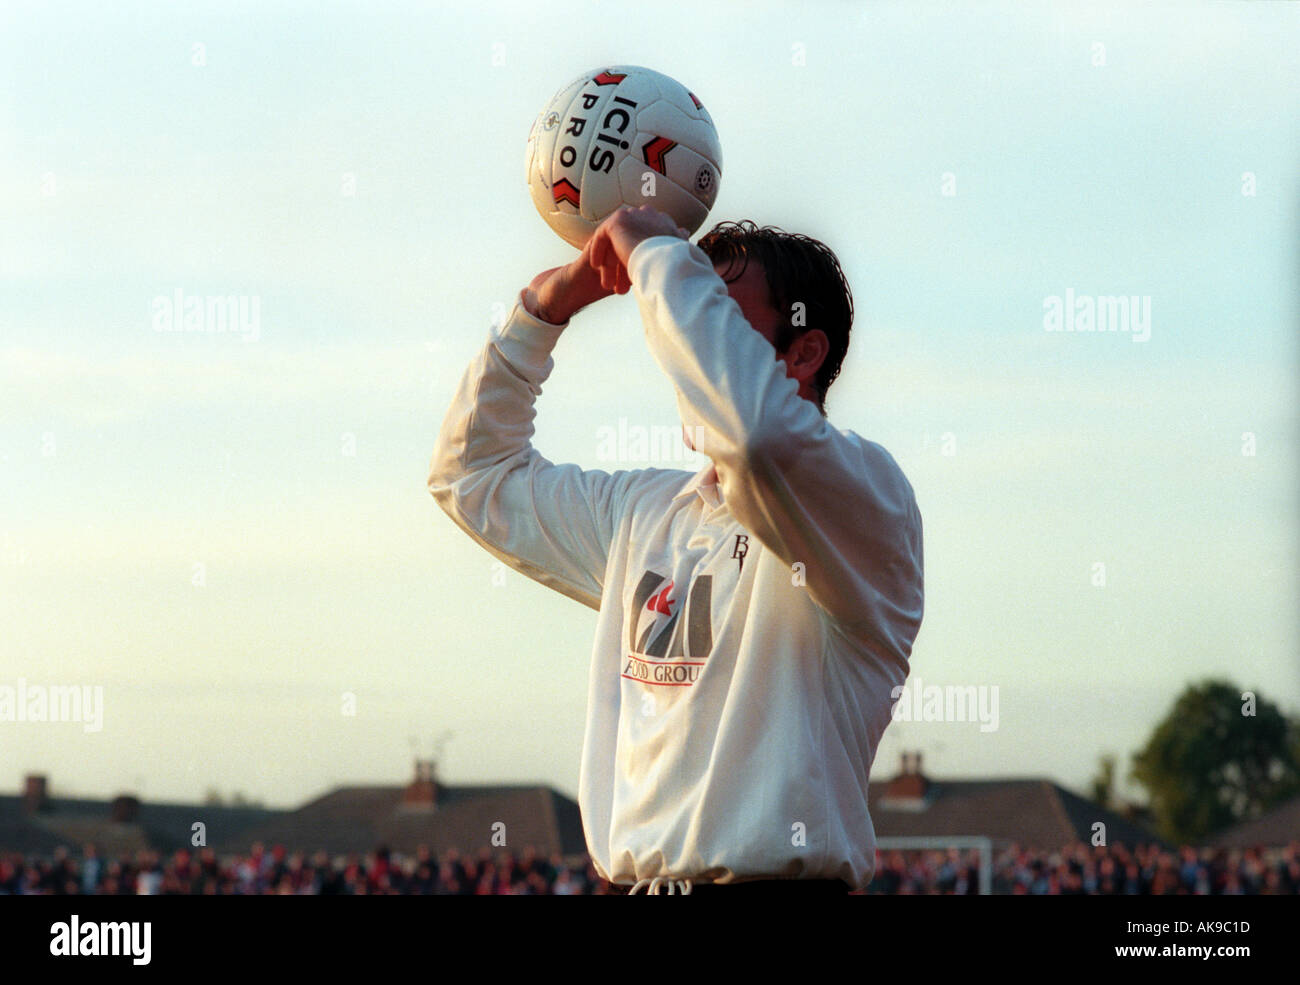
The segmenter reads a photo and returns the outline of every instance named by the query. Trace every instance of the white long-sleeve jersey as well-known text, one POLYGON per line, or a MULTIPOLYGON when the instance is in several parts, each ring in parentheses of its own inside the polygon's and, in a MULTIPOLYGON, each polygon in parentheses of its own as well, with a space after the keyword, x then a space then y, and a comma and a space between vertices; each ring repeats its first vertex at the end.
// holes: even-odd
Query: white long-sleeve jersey
POLYGON ((589 852, 600 876, 619 883, 667 877, 724 883, 762 877, 835 878, 865 888, 874 871, 875 836, 867 805, 868 775, 893 705, 892 689, 904 683, 923 612, 922 524, 912 488, 884 448, 833 426, 798 391, 770 344, 747 322, 704 252, 677 237, 654 237, 639 244, 627 263, 651 352, 673 384, 684 421, 698 426, 696 448, 713 462, 698 473, 653 469, 608 473, 549 463, 532 446, 534 402, 553 367, 551 352, 563 328, 537 320, 518 303, 467 370, 439 435, 428 483, 433 496, 456 523, 493 555, 540 582, 599 611, 591 660, 579 800, 589 852))

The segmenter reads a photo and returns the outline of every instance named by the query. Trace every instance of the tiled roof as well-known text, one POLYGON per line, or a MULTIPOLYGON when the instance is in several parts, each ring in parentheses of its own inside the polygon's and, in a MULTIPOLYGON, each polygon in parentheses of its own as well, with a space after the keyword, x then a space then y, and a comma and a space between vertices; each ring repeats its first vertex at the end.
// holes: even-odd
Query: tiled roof
POLYGON ((403 804, 403 787, 341 787, 291 812, 285 812, 241 834, 240 839, 217 845, 218 852, 246 852, 254 840, 312 852, 320 849, 333 854, 366 853, 381 845, 408 855, 424 844, 439 855, 451 847, 466 853, 496 847, 517 851, 532 845, 540 854, 574 854, 586 850, 577 804, 549 788, 540 786, 484 786, 440 787, 437 808, 403 804), (493 836, 498 833, 504 844, 493 844, 493 836))
POLYGON ((45 809, 34 815, 25 813, 22 796, 0 796, 0 851, 46 854, 59 845, 78 850, 87 842, 94 842, 102 854, 110 855, 132 854, 146 848, 168 853, 192 844, 192 826, 196 821, 205 824, 207 844, 238 838, 239 833, 279 813, 265 808, 140 803, 135 821, 129 824, 115 823, 110 818, 111 801, 67 798, 49 798, 45 809))
POLYGON ((869 808, 877 837, 936 837, 981 836, 991 838, 997 846, 1013 843, 1032 849, 1055 850, 1072 841, 1091 841, 1093 823, 1105 823, 1107 843, 1161 843, 1155 834, 1115 813, 1100 807, 1045 779, 998 779, 975 781, 949 781, 929 779, 925 801, 897 804, 885 798, 888 781, 869 784, 869 808))
POLYGON ((1222 833, 1213 840, 1213 844, 1229 848, 1246 848, 1258 846, 1271 847, 1282 847, 1294 842, 1300 842, 1300 797, 1295 797, 1267 812, 1259 818, 1241 823, 1222 833))

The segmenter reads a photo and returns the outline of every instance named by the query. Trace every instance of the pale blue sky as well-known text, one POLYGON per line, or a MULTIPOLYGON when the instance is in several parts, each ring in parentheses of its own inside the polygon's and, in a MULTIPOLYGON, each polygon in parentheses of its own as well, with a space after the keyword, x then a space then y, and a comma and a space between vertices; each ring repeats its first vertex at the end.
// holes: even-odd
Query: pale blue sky
MULTIPOLYGON (((725 165, 713 219, 748 217, 813 234, 837 250, 854 290, 859 316, 846 368, 827 401, 831 420, 888 447, 915 485, 926 528, 927 610, 912 669, 925 684, 998 685, 1001 725, 896 723, 885 736, 875 775, 892 774, 902 748, 919 748, 936 776, 1043 775, 1081 789, 1103 752, 1132 753, 1187 682, 1222 675, 1300 715, 1297 225, 1300 9, 1280 4, 1012 7, 712 3, 686 16, 667 4, 567 3, 562 18, 538 4, 160 4, 0 6, 0 681, 104 686, 104 731, 67 724, 0 723, 0 789, 17 790, 25 771, 47 771, 55 792, 189 800, 213 786, 289 806, 344 782, 403 782, 412 747, 450 730, 442 771, 450 782, 539 780, 576 792, 594 613, 511 572, 495 586, 491 560, 440 513, 423 487, 430 451, 456 382, 495 314, 536 273, 573 255, 535 214, 523 184, 524 137, 550 94, 582 71, 608 64, 644 64, 682 80, 706 103, 720 130, 725 165), (1066 293, 1151 297, 1151 339, 1044 332, 1043 300, 1066 293), (177 291, 257 298, 258 338, 154 332, 150 304, 177 291), (357 716, 340 713, 343 692, 357 694, 357 716), (1106 587, 1091 585, 1094 562, 1106 564, 1106 587)), ((618 297, 581 314, 561 340, 539 411, 537 445, 549 458, 602 468, 665 464, 598 460, 600 427, 673 425, 673 394, 645 350, 633 299, 618 297)))

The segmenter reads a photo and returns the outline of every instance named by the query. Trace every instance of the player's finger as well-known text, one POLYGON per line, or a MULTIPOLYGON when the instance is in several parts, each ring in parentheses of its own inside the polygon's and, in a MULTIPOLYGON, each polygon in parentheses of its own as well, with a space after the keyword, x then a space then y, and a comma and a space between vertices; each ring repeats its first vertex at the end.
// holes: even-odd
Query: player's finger
POLYGON ((608 236, 599 233, 594 253, 593 264, 599 270, 602 288, 606 290, 612 290, 614 283, 612 267, 616 259, 613 255, 608 236))
POLYGON ((617 265, 618 261, 617 255, 611 238, 607 232, 600 236, 600 241, 599 245, 600 255, 599 263, 602 269, 611 270, 617 265))

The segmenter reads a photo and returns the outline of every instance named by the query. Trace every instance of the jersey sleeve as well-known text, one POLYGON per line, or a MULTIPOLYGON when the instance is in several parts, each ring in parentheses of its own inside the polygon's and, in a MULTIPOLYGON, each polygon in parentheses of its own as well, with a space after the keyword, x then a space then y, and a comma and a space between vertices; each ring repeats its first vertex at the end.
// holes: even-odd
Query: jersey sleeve
POLYGON ((894 459, 880 445, 834 428, 811 401, 802 398, 770 343, 751 326, 700 248, 676 237, 653 237, 640 243, 629 258, 628 267, 653 356, 674 385, 683 420, 695 429, 697 449, 713 460, 724 499, 733 516, 792 569, 792 580, 801 574, 810 597, 845 635, 889 656, 908 659, 923 613, 922 521, 912 488, 894 459))
POLYGON ((535 400, 554 365, 550 354, 563 328, 537 320, 519 302, 464 373, 438 436, 427 481, 430 493, 455 523, 484 548, 516 570, 592 608, 599 608, 608 557, 623 500, 636 474, 632 472, 610 473, 548 462, 532 445, 535 400))

